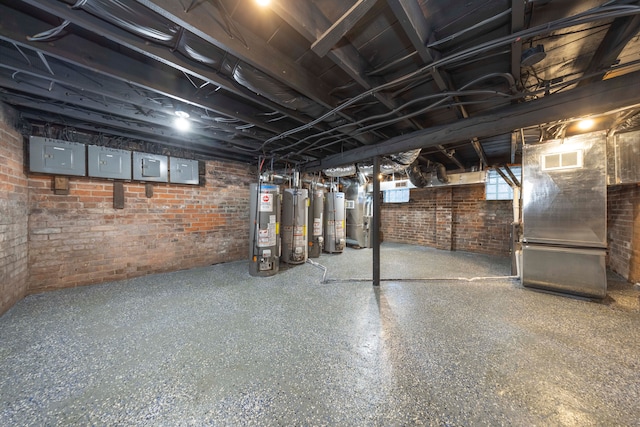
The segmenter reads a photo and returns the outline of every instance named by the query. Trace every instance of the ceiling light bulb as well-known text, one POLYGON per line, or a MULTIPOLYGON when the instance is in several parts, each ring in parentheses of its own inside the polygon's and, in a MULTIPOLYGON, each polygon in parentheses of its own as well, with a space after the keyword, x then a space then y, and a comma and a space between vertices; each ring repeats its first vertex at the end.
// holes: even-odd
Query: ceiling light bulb
POLYGON ((585 119, 578 122, 578 128, 581 130, 587 130, 591 129, 594 125, 595 124, 594 120, 590 119, 585 119))
POLYGON ((186 119, 186 118, 190 117, 189 113, 188 113, 185 111, 178 109, 175 112, 175 114, 177 117, 186 119))
POLYGON ((174 121, 174 126, 177 130, 182 131, 187 131, 189 130, 191 125, 189 121, 186 117, 177 117, 174 121))
POLYGON ((259 6, 264 7, 269 6, 271 2, 271 0, 256 0, 256 2, 259 6))

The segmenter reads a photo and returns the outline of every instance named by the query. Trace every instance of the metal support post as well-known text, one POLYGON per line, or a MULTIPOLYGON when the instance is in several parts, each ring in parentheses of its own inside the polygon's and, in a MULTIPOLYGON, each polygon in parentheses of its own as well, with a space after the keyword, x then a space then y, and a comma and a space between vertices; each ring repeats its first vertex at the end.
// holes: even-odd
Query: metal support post
POLYGON ((373 174, 373 214, 372 235, 373 257, 373 286, 380 286, 380 246, 381 202, 380 181, 379 177, 380 171, 380 160, 379 156, 374 157, 373 174))

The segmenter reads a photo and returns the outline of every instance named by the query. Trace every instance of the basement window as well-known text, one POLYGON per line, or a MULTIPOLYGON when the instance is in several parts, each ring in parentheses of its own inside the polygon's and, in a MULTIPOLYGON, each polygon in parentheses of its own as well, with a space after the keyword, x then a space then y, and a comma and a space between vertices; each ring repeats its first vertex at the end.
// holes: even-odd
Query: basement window
MULTIPOLYGON (((485 187, 486 200, 513 200, 513 190, 495 170, 492 169, 488 171, 485 187)), ((521 181, 521 167, 510 167, 510 169, 517 178, 521 181)), ((503 167, 501 170, 506 176, 510 176, 503 167)))
POLYGON ((405 203, 409 202, 410 198, 410 188, 398 188, 396 189, 391 189, 383 191, 383 203, 405 203))

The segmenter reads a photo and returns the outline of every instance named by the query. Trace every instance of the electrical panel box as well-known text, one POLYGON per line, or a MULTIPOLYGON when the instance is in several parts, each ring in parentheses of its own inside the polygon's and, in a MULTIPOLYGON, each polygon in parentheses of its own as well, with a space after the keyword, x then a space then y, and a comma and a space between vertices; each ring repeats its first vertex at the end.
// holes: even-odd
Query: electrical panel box
POLYGON ((30 171, 63 175, 86 176, 86 149, 84 144, 34 136, 31 136, 29 141, 30 165, 30 171))
POLYGON ((130 151, 90 145, 88 148, 88 174, 92 177, 131 180, 132 175, 131 166, 131 153, 130 151))
POLYGON ((168 157, 163 155, 150 154, 137 152, 133 152, 133 178, 136 180, 158 182, 168 182, 168 157))
POLYGON ((187 184, 199 184, 199 164, 197 160, 192 160, 170 157, 170 183, 187 184))

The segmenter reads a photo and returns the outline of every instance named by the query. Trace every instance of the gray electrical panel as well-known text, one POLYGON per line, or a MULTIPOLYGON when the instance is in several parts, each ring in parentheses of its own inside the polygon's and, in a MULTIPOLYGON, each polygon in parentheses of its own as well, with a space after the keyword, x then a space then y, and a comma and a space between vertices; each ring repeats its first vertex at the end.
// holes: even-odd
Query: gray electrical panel
POLYGON ((170 183, 187 184, 199 184, 199 165, 197 160, 192 160, 170 157, 170 183))
POLYGON ((39 172, 63 175, 86 176, 85 148, 84 144, 34 136, 30 136, 29 149, 30 157, 30 172, 39 172))
POLYGON ((134 180, 158 182, 168 182, 168 157, 163 155, 150 154, 137 152, 133 152, 133 176, 134 180))
POLYGON ((130 151, 90 145, 88 148, 88 175, 92 177, 131 180, 132 175, 131 166, 131 153, 130 151))

